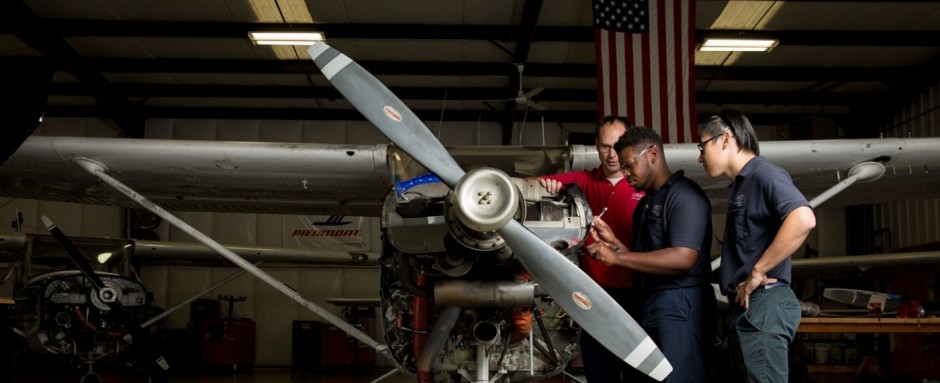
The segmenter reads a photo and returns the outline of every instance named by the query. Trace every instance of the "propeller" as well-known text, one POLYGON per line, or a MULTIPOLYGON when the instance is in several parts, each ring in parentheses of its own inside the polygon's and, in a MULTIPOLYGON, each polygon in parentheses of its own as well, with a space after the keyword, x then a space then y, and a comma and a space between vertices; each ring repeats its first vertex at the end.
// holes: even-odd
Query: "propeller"
POLYGON ((543 241, 517 221, 505 217, 515 213, 506 206, 518 204, 518 194, 505 190, 505 185, 510 184, 509 177, 494 168, 481 174, 476 170, 467 175, 430 131, 407 106, 371 74, 342 53, 322 42, 317 42, 307 52, 329 82, 390 140, 435 174, 448 186, 462 195, 456 199, 462 205, 458 208, 468 211, 461 217, 467 217, 481 228, 493 228, 502 236, 523 265, 570 316, 609 350, 630 365, 660 382, 672 371, 672 367, 653 341, 628 313, 586 274, 551 246, 543 241), (470 181, 463 183, 465 177, 470 181))

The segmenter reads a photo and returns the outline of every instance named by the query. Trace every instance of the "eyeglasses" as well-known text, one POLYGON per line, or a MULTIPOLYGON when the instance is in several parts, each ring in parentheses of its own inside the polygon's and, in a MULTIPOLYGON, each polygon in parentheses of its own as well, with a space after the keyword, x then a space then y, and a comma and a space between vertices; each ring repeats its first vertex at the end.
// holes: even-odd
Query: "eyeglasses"
POLYGON ((710 142, 719 138, 724 134, 718 134, 709 139, 704 141, 697 144, 697 147, 700 152, 700 155, 704 150, 704 146, 710 142))
POLYGON ((603 144, 598 144, 597 147, 599 152, 603 153, 607 153, 611 151, 613 148, 612 146, 603 144))
POLYGON ((654 146, 652 146, 652 145, 643 150, 635 156, 629 161, 621 165, 620 170, 621 172, 625 172, 629 170, 632 170, 635 165, 636 165, 637 159, 654 146))

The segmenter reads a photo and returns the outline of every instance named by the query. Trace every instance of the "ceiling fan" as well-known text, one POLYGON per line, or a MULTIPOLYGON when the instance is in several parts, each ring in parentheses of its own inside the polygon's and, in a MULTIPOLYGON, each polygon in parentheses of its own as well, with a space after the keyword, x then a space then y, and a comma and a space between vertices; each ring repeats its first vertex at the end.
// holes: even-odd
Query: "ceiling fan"
POLYGON ((516 66, 519 73, 519 87, 517 95, 515 98, 495 100, 491 101, 512 101, 519 105, 524 105, 533 109, 541 111, 548 108, 531 100, 534 97, 546 89, 542 87, 538 87, 533 89, 528 92, 523 92, 522 77, 525 66, 525 64, 517 63, 516 66))

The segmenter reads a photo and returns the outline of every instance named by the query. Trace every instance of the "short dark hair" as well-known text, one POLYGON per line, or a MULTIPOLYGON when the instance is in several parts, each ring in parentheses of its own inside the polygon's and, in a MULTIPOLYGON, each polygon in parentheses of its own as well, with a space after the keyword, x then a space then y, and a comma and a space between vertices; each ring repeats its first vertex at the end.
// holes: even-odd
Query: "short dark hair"
POLYGON ((595 127, 595 131, 596 135, 600 135, 600 130, 604 125, 616 122, 622 123, 625 127, 628 130, 634 126, 632 121, 626 116, 608 115, 603 118, 597 123, 595 127))
POLYGON ((748 119, 744 114, 737 110, 725 109, 710 118, 703 129, 703 133, 709 134, 713 137, 717 135, 722 134, 726 131, 730 131, 737 142, 740 149, 760 156, 759 143, 756 134, 751 124, 748 119))
POLYGON ((614 149, 618 154, 628 147, 632 147, 636 153, 637 153, 653 145, 657 147, 659 153, 663 153, 662 141, 660 136, 657 132, 650 128, 642 126, 636 126, 626 131, 618 140, 614 146, 614 149))

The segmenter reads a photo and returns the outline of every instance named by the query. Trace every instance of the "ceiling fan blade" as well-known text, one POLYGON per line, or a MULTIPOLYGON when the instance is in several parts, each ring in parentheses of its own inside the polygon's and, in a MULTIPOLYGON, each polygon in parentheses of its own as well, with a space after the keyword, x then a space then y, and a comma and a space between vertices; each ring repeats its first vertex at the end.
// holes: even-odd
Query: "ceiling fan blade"
POLYGON ((661 381, 672 371, 672 367, 650 337, 620 305, 579 268, 534 234, 517 221, 510 221, 497 231, 507 242, 523 265, 558 304, 583 328, 615 355, 637 369, 655 379, 661 381))
POLYGON ((446 184, 452 188, 465 173, 431 132, 409 108, 385 86, 363 68, 342 53, 322 42, 313 44, 307 51, 313 60, 333 86, 388 138, 411 156, 427 169, 435 174, 446 184))
POLYGON ((538 87, 522 95, 525 99, 530 99, 545 90, 545 88, 543 87, 538 87))
MULTIPOLYGON (((660 381, 672 371, 672 367, 652 340, 632 318, 598 285, 566 258, 518 222, 510 221, 497 231, 504 238, 525 267, 556 301, 584 328, 616 355, 632 366, 660 381)), ((402 102, 374 77, 350 59, 324 43, 316 43, 307 50, 329 81, 355 106, 392 141, 438 176, 453 189, 464 173, 439 142, 402 102), (395 109, 396 115, 389 115, 389 107, 395 109)))
POLYGON ((541 111, 547 110, 547 107, 532 101, 526 101, 526 104, 530 106, 532 108, 536 110, 541 111))

